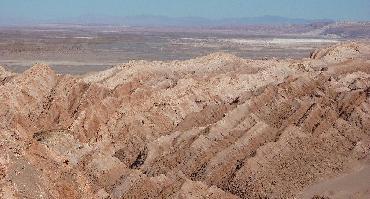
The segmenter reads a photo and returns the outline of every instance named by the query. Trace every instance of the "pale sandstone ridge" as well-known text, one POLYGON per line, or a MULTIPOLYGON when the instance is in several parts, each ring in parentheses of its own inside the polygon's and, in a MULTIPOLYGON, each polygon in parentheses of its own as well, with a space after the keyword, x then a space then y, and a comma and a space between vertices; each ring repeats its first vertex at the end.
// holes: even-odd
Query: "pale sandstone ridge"
POLYGON ((46 65, 38 64, 21 74, 12 74, 0 67, 1 85, 0 106, 0 198, 295 198, 329 197, 336 193, 314 187, 318 183, 334 189, 341 178, 352 179, 351 175, 361 177, 360 186, 343 190, 347 197, 365 198, 369 195, 370 187, 365 185, 370 178, 369 173, 360 169, 368 168, 370 145, 370 78, 369 44, 345 43, 314 52, 311 58, 300 60, 246 60, 227 54, 220 53, 185 61, 158 62, 136 61, 120 65, 108 70, 80 77, 56 74, 46 65))
POLYGON ((351 42, 352 43, 339 44, 323 49, 319 49, 315 51, 312 53, 311 58, 316 59, 320 59, 324 60, 328 62, 341 62, 346 60, 353 59, 362 55, 363 52, 369 51, 369 47, 368 45, 364 45, 359 43, 351 42))

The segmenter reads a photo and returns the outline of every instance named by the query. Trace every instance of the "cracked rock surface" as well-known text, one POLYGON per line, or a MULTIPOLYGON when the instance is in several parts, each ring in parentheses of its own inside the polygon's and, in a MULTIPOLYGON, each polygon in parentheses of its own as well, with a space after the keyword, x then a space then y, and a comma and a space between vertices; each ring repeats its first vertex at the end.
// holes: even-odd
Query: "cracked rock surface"
POLYGON ((363 43, 345 43, 315 51, 310 58, 299 60, 252 60, 242 59, 228 54, 218 53, 185 61, 158 62, 134 61, 114 67, 108 70, 82 76, 58 75, 46 65, 38 64, 21 74, 10 73, 0 66, 0 198, 218 198, 366 198, 370 193, 369 155, 370 143, 370 45, 363 43), (339 196, 335 190, 344 179, 356 181, 345 186, 339 196), (319 184, 325 189, 314 187, 319 184))

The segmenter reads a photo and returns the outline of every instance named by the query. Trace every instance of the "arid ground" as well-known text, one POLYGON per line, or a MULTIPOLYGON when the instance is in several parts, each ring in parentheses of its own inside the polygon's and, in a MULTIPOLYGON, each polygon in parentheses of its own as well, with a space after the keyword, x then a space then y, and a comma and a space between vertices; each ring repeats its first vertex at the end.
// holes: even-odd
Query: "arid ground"
MULTIPOLYGON (((368 198, 370 191, 369 151, 370 147, 370 44, 362 42, 341 42, 315 51, 303 58, 267 59, 248 59, 226 53, 213 53, 205 56, 179 61, 130 61, 98 72, 76 75, 59 74, 45 64, 36 64, 22 72, 17 73, 0 67, 0 198, 222 198, 368 198)), ((61 52, 61 56, 80 57, 74 53, 85 48, 81 45, 73 46, 58 40, 57 44, 36 47, 33 43, 22 42, 20 47, 15 41, 13 54, 6 54, 8 48, 1 46, 1 57, 18 62, 36 55, 41 57, 44 48, 51 48, 51 55, 59 56, 59 50, 67 46, 69 50, 61 52)), ((106 59, 85 52, 93 62, 106 59)), ((247 43, 251 41, 226 38, 229 43, 247 43)), ((75 38, 78 44, 88 38, 75 38)), ((271 43, 283 43, 288 41, 283 39, 271 43)), ((108 55, 97 53, 103 57, 108 55)))
POLYGON ((356 34, 333 35, 325 32, 327 26, 309 27, 279 27, 261 26, 230 29, 226 27, 217 29, 190 29, 131 28, 111 26, 80 26, 50 25, 48 26, 24 27, 0 27, 0 64, 9 70, 15 72, 22 72, 35 63, 45 63, 51 66, 57 73, 70 74, 83 74, 88 72, 105 70, 115 65, 127 62, 131 60, 163 61, 178 60, 184 60, 207 55, 216 52, 230 53, 242 58, 256 59, 287 58, 300 58, 309 57, 311 52, 315 49, 329 46, 337 43, 354 39, 363 39, 360 34, 362 29, 368 30, 367 25, 356 29, 356 34))

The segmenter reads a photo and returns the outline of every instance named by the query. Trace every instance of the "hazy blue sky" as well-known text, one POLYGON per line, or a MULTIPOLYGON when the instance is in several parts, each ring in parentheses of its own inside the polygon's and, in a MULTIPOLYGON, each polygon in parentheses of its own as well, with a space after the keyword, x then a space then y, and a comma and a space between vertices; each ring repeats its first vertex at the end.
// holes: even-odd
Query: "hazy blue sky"
POLYGON ((211 18, 248 17, 267 15, 274 15, 295 18, 321 19, 358 20, 370 20, 370 0, 0 0, 0 20, 7 17, 49 20, 58 18, 75 17, 90 14, 118 16, 151 15, 158 15, 174 17, 191 16, 195 16, 211 18))

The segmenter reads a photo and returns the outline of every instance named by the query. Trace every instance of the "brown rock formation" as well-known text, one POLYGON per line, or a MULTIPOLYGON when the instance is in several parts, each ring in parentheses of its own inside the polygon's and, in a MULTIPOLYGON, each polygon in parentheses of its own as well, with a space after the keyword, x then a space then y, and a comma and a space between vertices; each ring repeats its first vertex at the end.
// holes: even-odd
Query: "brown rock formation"
MULTIPOLYGON (((56 74, 47 66, 38 64, 21 74, 12 74, 0 68, 1 87, 0 103, 0 198, 292 198, 301 196, 318 197, 317 193, 304 192, 312 185, 351 172, 360 165, 368 164, 370 145, 370 76, 369 45, 351 43, 339 45, 314 52, 311 59, 299 60, 245 60, 231 55, 218 53, 186 61, 160 62, 135 61, 108 70, 80 77, 56 74)), ((357 197, 366 196, 370 188, 356 190, 357 197)))

